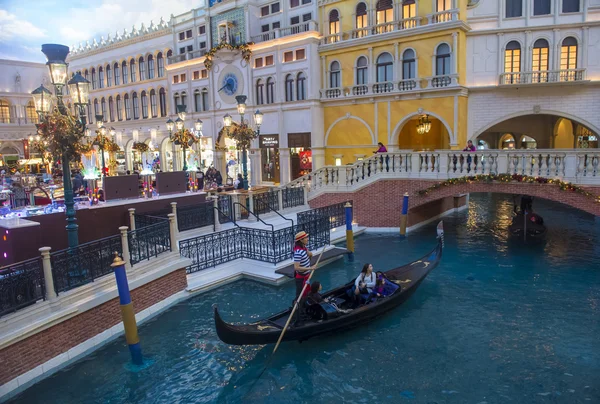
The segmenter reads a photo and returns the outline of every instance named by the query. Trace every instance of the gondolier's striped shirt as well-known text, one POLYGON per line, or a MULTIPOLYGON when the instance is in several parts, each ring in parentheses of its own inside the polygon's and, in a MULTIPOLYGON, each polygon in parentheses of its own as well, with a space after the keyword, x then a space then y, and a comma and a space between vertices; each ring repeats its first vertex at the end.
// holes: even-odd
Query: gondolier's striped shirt
MULTIPOLYGON (((299 262, 301 267, 307 268, 310 267, 311 261, 310 263, 310 258, 308 257, 307 250, 303 248, 297 246, 295 247, 294 248, 294 252, 293 261, 295 262, 299 262)), ((311 271, 303 271, 301 270, 296 272, 301 275, 305 275, 309 273, 311 271)))

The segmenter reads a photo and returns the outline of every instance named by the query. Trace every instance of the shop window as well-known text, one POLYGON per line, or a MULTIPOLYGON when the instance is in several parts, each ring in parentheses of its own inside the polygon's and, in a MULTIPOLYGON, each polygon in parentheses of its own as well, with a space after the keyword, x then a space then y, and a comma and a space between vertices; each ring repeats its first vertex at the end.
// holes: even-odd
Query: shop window
POLYGON ((263 182, 270 182, 279 183, 280 181, 279 143, 279 135, 260 135, 259 137, 259 146, 261 153, 262 174, 261 177, 263 182))

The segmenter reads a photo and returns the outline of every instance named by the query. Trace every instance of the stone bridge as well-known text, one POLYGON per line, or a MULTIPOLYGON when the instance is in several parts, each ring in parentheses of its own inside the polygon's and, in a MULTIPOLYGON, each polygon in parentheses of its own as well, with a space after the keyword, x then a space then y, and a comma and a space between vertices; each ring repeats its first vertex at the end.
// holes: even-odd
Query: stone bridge
POLYGON ((590 150, 542 150, 520 151, 487 150, 470 153, 453 151, 415 152, 410 151, 380 154, 347 166, 334 166, 324 167, 294 181, 286 186, 302 186, 306 188, 310 207, 319 207, 350 200, 354 201, 354 214, 357 222, 367 227, 398 227, 404 193, 409 193, 409 226, 463 204, 466 195, 472 193, 487 193, 524 194, 565 204, 600 217, 600 171, 598 166, 600 151, 590 150), (561 189, 561 184, 569 183, 579 191, 561 189), (489 181, 490 176, 498 176, 504 180, 489 181), (534 182, 519 182, 522 175, 534 182), (444 182, 453 184, 431 188, 444 182), (550 179, 553 183, 540 183, 550 179), (475 180, 467 178, 478 176, 475 180))

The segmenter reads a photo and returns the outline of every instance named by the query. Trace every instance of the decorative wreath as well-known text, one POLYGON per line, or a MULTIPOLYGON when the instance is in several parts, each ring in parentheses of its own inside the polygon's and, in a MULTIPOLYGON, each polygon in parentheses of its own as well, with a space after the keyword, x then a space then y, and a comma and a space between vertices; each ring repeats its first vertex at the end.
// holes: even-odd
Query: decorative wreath
POLYGON ((207 70, 211 70, 213 63, 213 58, 218 51, 222 49, 235 50, 241 51, 243 60, 247 62, 250 60, 252 53, 250 46, 254 44, 253 42, 250 42, 238 45, 232 45, 226 42, 222 42, 209 50, 205 56, 204 64, 207 70))
POLYGON ((146 143, 140 142, 135 142, 132 147, 132 149, 142 153, 149 151, 150 148, 149 147, 146 143))

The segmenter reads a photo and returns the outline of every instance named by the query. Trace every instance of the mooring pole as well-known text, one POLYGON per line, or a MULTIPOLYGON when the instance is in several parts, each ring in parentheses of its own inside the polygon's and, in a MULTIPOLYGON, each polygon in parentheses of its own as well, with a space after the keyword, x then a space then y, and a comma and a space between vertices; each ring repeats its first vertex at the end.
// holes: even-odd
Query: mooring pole
POLYGON ((403 197, 402 210, 400 221, 400 235, 403 237, 407 236, 406 235, 407 221, 408 210, 409 198, 409 194, 405 193, 403 197))
POLYGON ((344 207, 345 208, 346 228, 346 241, 348 253, 348 257, 349 261, 354 261, 354 253, 355 249, 354 249, 353 226, 352 228, 353 214, 351 202, 347 202, 344 207))

